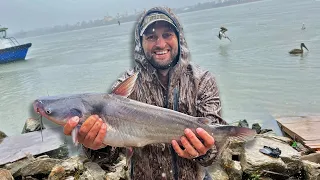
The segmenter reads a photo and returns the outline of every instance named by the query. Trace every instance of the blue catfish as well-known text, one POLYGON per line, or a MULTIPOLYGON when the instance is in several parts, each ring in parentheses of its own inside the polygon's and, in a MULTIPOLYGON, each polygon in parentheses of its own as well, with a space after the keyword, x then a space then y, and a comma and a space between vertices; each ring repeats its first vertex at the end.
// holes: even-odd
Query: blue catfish
MULTIPOLYGON (((107 132, 104 138, 104 144, 115 147, 141 147, 149 144, 158 143, 171 143, 172 140, 179 140, 184 134, 184 129, 189 128, 194 132, 196 128, 201 127, 213 136, 218 150, 225 142, 229 136, 243 140, 253 139, 255 131, 249 128, 226 125, 208 125, 209 120, 204 117, 195 117, 172 110, 148 104, 127 98, 131 93, 138 75, 138 72, 117 86, 111 94, 101 93, 92 93, 43 97, 34 101, 33 105, 36 112, 55 123, 63 126, 70 117, 77 116, 80 118, 80 125, 88 117, 94 114, 98 115, 107 125, 107 132)), ((79 126, 73 130, 72 135, 76 137, 79 126)))

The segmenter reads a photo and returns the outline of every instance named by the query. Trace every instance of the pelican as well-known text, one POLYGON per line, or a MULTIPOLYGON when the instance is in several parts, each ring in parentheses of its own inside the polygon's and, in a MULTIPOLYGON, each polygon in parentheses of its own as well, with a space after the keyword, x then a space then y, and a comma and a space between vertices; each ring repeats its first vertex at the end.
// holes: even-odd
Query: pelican
POLYGON ((289 52, 291 54, 302 54, 303 52, 303 47, 307 50, 309 51, 307 47, 306 47, 304 43, 301 43, 300 47, 302 48, 300 49, 294 49, 289 52))
POLYGON ((220 32, 219 30, 218 38, 221 40, 222 37, 225 38, 229 39, 230 42, 231 40, 225 33, 227 30, 228 29, 224 27, 220 27, 220 32))

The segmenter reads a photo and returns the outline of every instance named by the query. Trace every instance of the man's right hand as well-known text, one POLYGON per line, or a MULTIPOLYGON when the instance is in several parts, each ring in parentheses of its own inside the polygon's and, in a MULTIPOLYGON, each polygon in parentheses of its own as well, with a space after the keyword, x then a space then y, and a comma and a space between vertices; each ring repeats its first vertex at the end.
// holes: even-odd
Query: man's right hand
MULTIPOLYGON (((107 125, 106 127, 106 125, 98 115, 90 115, 84 122, 80 128, 79 132, 77 136, 79 143, 83 144, 86 147, 95 150, 105 147, 103 143, 104 138, 106 134, 107 125)), ((71 135, 72 130, 76 127, 79 122, 79 117, 76 116, 69 119, 64 127, 64 134, 67 135, 71 135)))

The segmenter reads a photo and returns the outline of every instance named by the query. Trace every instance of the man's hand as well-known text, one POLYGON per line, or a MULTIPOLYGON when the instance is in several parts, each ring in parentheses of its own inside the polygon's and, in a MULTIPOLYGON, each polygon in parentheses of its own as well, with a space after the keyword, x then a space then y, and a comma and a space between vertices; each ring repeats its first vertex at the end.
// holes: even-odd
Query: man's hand
POLYGON ((180 140, 181 140, 182 145, 184 148, 184 150, 180 147, 176 140, 172 140, 172 145, 177 154, 181 157, 189 159, 193 159, 199 156, 206 154, 206 153, 209 149, 213 147, 214 143, 214 138, 207 132, 203 129, 201 128, 197 128, 196 131, 198 135, 203 141, 204 143, 201 142, 197 137, 191 130, 187 128, 184 132, 186 136, 182 136, 180 140))
MULTIPOLYGON (((77 138, 78 138, 79 143, 83 144, 86 147, 95 150, 99 149, 105 146, 103 143, 103 140, 106 134, 107 125, 106 127, 106 125, 99 116, 95 115, 90 115, 85 121, 80 128, 77 138)), ((64 134, 67 135, 71 135, 72 130, 76 127, 79 122, 79 117, 76 116, 69 119, 64 127, 64 134)))

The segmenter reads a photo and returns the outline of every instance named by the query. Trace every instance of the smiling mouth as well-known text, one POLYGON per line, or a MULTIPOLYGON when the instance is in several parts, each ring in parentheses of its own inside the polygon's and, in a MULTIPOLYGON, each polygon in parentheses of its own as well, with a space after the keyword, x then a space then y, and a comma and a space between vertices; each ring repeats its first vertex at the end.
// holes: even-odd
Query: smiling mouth
POLYGON ((164 55, 170 52, 168 51, 170 50, 164 50, 160 51, 156 51, 152 54, 159 55, 164 55))

